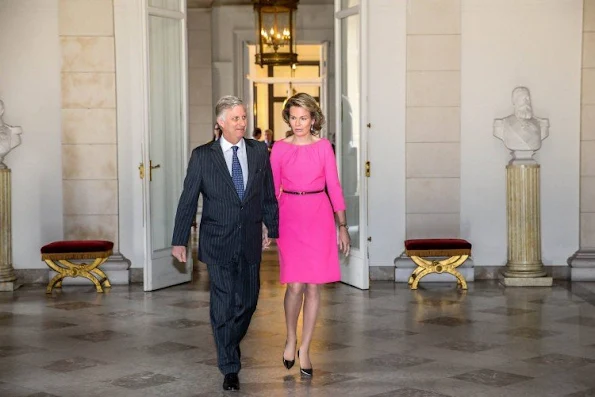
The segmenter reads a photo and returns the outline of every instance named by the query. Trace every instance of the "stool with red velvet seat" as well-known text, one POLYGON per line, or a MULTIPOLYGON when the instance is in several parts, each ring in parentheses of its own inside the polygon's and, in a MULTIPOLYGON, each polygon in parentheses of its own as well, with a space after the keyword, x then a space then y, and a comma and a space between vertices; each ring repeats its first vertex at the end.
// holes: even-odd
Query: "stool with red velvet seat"
POLYGON ((411 239, 405 241, 405 252, 417 266, 410 277, 408 283, 411 289, 417 289, 420 279, 429 274, 434 273, 449 273, 456 277, 457 281, 457 285, 463 289, 467 289, 467 284, 465 279, 462 275, 456 268, 464 263, 471 254, 471 243, 462 239, 411 239), (430 257, 447 257, 441 261, 424 259, 430 257))
POLYGON ((105 273, 98 267, 106 262, 113 250, 113 242, 101 240, 77 240, 75 241, 57 241, 46 245, 41 248, 41 259, 52 269, 58 273, 52 279, 47 285, 46 293, 51 293, 54 287, 61 288, 62 284, 62 280, 66 277, 83 277, 88 279, 93 282, 96 288, 97 292, 103 292, 103 287, 109 288, 111 285, 105 273), (72 263, 73 260, 93 260, 91 264, 83 263, 72 263))

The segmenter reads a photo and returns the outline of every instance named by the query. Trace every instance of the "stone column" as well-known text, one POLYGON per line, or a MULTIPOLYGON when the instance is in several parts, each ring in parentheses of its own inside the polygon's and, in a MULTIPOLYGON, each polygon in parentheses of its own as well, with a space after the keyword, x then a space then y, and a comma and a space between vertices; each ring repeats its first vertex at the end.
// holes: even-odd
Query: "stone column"
POLYGON ((540 165, 533 161, 513 161, 506 167, 507 183, 507 213, 508 259, 504 273, 503 284, 507 286, 552 286, 552 277, 547 277, 541 258, 540 207, 540 165))
POLYGON ((12 263, 12 244, 11 221, 11 170, 7 168, 0 168, 0 291, 12 291, 16 289, 20 286, 17 282, 15 272, 12 263))

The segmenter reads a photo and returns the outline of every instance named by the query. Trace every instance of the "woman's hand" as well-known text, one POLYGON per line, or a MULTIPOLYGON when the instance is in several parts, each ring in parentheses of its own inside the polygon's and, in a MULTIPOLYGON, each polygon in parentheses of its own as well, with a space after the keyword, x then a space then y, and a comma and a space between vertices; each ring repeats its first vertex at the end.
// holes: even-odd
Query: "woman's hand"
POLYGON ((339 227, 339 247, 342 253, 346 256, 348 256, 350 251, 350 237, 348 231, 345 227, 339 227))

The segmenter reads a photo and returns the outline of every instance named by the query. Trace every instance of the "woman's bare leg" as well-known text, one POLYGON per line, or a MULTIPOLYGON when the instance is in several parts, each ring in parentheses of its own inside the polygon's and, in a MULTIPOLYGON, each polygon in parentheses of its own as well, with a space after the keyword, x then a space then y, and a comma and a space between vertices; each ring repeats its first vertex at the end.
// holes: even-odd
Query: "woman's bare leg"
POLYGON ((309 355, 309 350, 313 335, 316 323, 316 321, 320 305, 320 290, 318 284, 306 284, 303 314, 303 324, 302 339, 300 347, 300 364, 301 368, 310 369, 312 366, 309 355))
POLYGON ((296 352, 295 352, 297 340, 297 324, 303 301, 306 284, 300 283, 288 283, 287 286, 284 301, 285 317, 286 321, 287 333, 286 345, 284 350, 283 359, 290 361, 295 359, 296 352))

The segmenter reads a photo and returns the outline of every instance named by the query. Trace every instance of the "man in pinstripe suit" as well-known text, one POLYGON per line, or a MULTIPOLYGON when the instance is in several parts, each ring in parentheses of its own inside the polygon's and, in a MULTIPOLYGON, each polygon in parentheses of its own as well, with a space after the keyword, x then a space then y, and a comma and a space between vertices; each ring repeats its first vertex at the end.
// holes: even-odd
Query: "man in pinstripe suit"
POLYGON ((244 138, 247 122, 246 109, 239 97, 227 96, 219 100, 216 107, 216 119, 222 131, 222 138, 196 148, 192 153, 177 211, 172 242, 172 256, 185 263, 191 225, 195 217, 199 195, 203 195, 203 209, 199 235, 198 259, 207 264, 210 280, 210 314, 217 351, 219 368, 224 375, 223 390, 239 390, 240 351, 239 345, 246 333, 252 316, 256 308, 260 285, 259 272, 262 250, 271 243, 269 239, 278 237, 278 208, 275 196, 267 148, 264 143, 244 138), (268 229, 268 236, 262 236, 262 221, 268 229))

